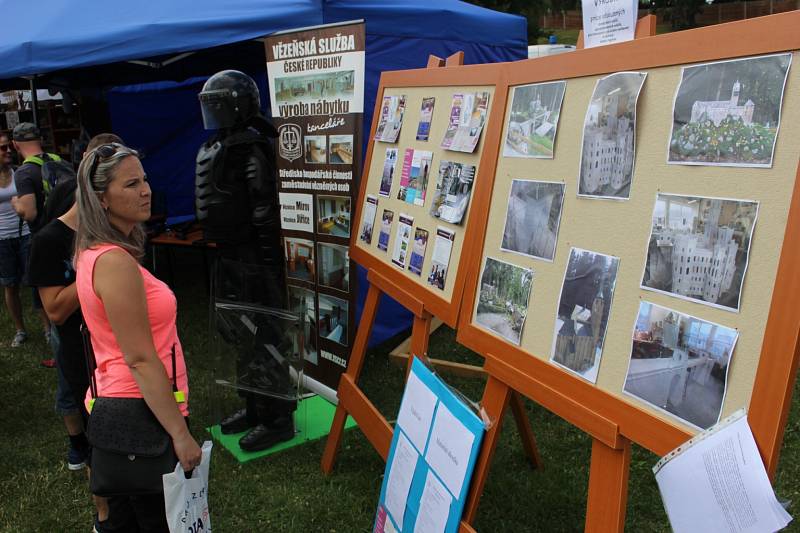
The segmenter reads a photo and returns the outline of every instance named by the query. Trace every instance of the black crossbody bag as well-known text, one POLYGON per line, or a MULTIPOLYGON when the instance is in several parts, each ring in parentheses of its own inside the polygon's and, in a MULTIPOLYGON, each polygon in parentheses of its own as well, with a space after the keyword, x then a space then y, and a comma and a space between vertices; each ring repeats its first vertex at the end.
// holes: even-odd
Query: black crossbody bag
MULTIPOLYGON (((81 329, 93 403, 88 423, 87 436, 92 448, 91 459, 90 492, 99 496, 127 496, 159 493, 163 491, 162 475, 174 471, 177 459, 170 437, 142 398, 120 398, 98 397, 95 375, 96 364, 88 329, 83 323, 81 329)), ((173 390, 177 391, 175 351, 174 346, 172 352, 173 390)))

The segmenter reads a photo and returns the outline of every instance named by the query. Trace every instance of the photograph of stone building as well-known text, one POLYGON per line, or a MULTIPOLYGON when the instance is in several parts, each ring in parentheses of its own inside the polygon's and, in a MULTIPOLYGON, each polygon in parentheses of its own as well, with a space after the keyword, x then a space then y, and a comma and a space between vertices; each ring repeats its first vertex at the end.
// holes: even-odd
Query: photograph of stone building
POLYGON ((514 87, 512 95, 512 101, 503 152, 503 156, 512 157, 535 158, 553 158, 556 133, 566 84, 563 80, 558 82, 540 83, 514 87))
POLYGON ((738 336, 736 330, 644 301, 642 300, 634 328, 630 360, 623 391, 699 429, 707 429, 719 420, 726 391, 729 364, 738 336))
POLYGON ((552 261, 554 256, 562 208, 565 187, 564 183, 515 179, 512 183, 507 210, 501 249, 522 254, 531 257, 552 261))
POLYGON ((787 53, 716 62, 683 68, 674 103, 672 128, 668 154, 668 163, 695 165, 761 167, 771 167, 780 121, 783 95, 792 55, 787 53))
POLYGON ((636 107, 639 95, 647 73, 633 72, 620 72, 601 78, 596 85, 585 117, 579 177, 578 196, 619 199, 629 199, 634 167, 635 153, 636 107))
POLYGON ((533 278, 533 270, 508 263, 487 256, 481 276, 479 292, 475 318, 476 323, 484 327, 515 344, 519 345, 528 308, 533 278))
POLYGON ((741 290, 747 267, 750 245, 758 211, 758 202, 753 201, 672 195, 659 193, 653 211, 651 232, 642 284, 642 288, 670 294, 674 296, 734 311, 739 311, 741 290))
POLYGON ((572 247, 570 254, 561 290, 557 312, 551 361, 575 373, 591 382, 596 383, 613 295, 619 262, 619 258, 572 247))

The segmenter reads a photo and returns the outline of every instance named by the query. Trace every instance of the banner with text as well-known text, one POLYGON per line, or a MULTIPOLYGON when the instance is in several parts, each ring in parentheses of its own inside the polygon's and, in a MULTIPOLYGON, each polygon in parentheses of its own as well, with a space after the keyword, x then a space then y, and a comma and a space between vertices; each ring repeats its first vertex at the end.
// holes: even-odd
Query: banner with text
POLYGON ((588 48, 626 41, 634 39, 638 13, 638 0, 582 0, 584 47, 588 48))
POLYGON ((274 123, 279 135, 276 144, 282 231, 290 310, 304 318, 304 342, 305 374, 333 389, 337 388, 340 375, 346 369, 355 329, 355 269, 349 258, 349 240, 351 233, 351 212, 357 195, 361 169, 361 152, 365 59, 365 31, 363 23, 323 26, 277 34, 266 38, 267 71, 274 123))

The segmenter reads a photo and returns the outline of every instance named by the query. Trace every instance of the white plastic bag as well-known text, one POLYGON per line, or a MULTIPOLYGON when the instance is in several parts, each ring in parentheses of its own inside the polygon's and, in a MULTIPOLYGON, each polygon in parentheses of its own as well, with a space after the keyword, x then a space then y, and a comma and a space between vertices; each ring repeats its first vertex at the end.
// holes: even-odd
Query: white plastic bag
POLYGON ((163 480, 166 515, 170 533, 208 533, 212 531, 208 506, 208 477, 211 452, 213 445, 211 441, 205 441, 202 446, 202 457, 201 464, 194 469, 190 479, 186 479, 183 469, 179 461, 173 472, 163 475, 163 480))

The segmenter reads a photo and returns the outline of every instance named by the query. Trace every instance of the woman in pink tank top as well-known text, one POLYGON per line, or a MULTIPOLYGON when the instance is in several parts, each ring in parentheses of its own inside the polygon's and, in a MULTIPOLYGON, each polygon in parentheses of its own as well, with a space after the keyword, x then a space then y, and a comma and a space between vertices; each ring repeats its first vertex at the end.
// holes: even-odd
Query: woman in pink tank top
MULTIPOLYGON (((137 153, 122 145, 114 143, 97 147, 82 160, 78 173, 79 221, 76 238, 77 276, 76 285, 83 315, 89 330, 97 364, 95 372, 98 397, 142 397, 171 438, 175 452, 184 469, 188 471, 200 464, 201 450, 189 431, 184 417, 188 415, 188 382, 183 354, 176 328, 176 300, 171 290, 139 265, 143 252, 144 234, 140 224, 150 217, 150 189, 137 153), (177 402, 172 388, 173 378, 184 397, 182 404, 177 402)), ((117 496, 109 498, 109 518, 98 525, 115 531, 134 526, 140 531, 167 531, 163 494, 142 496, 117 496)))

